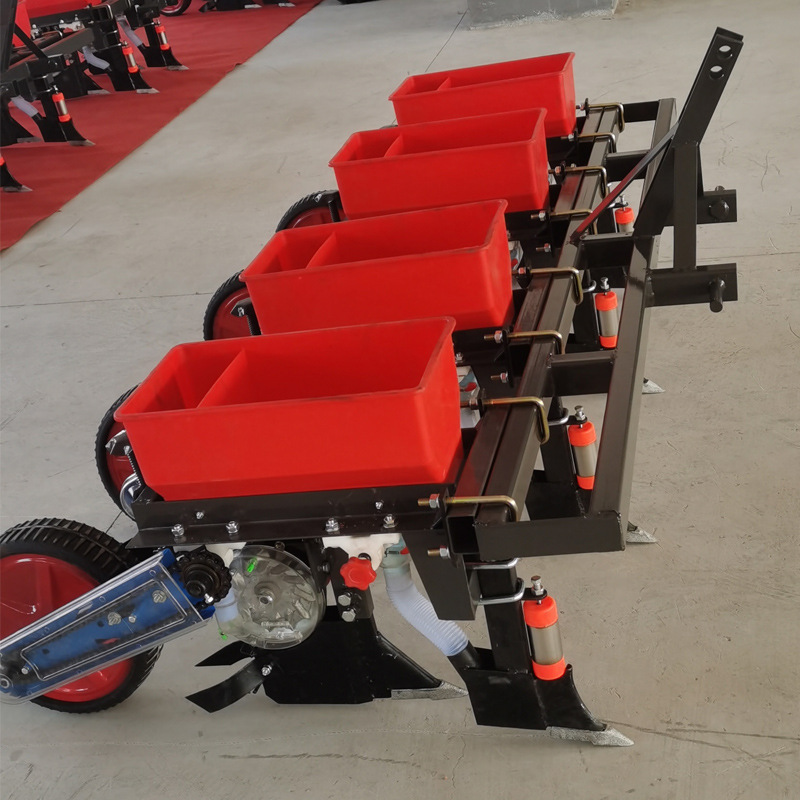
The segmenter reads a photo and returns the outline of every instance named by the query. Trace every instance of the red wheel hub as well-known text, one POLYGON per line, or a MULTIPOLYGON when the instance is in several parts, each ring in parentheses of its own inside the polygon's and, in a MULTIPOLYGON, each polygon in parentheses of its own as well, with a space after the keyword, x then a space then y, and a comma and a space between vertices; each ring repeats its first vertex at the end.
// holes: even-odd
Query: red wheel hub
POLYGON ((236 338, 250 336, 250 331, 246 317, 233 316, 232 312, 236 305, 249 297, 249 292, 245 287, 230 294, 220 305, 215 314, 213 324, 213 339, 236 338))
POLYGON ((332 223, 333 221, 330 210, 328 206, 324 206, 316 208, 310 209, 297 215, 286 228, 293 228, 332 223))
MULTIPOLYGON (((112 455, 106 451, 106 461, 109 475, 119 495, 124 482, 133 472, 130 461, 126 455, 112 455)), ((108 433, 107 442, 123 429, 123 425, 115 420, 108 433)))
MULTIPOLYGON (((55 557, 30 554, 5 556, 0 561, 0 580, 3 590, 0 600, 0 638, 4 638, 62 606, 97 586, 98 582, 78 567, 55 557)), ((129 659, 107 667, 53 691, 45 696, 51 699, 68 702, 83 702, 95 700, 107 695, 121 686, 129 674, 132 666, 129 659)))

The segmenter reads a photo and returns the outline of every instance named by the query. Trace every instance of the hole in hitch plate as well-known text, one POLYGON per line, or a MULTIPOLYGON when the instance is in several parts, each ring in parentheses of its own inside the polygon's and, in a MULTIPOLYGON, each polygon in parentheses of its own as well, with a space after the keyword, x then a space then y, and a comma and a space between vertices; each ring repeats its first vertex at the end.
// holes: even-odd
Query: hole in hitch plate
POLYGON ((718 79, 722 78, 725 74, 721 66, 716 65, 710 68, 710 77, 713 79, 718 79))
POLYGON ((732 51, 730 45, 723 45, 718 49, 718 53, 721 58, 728 58, 732 55, 732 51))

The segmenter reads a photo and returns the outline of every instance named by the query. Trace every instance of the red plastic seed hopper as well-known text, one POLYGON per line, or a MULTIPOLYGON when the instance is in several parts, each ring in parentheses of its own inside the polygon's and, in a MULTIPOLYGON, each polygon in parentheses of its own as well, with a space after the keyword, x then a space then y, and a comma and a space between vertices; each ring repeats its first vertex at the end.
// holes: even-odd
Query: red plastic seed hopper
POLYGON ((573 65, 574 53, 563 53, 546 56, 491 64, 409 77, 390 95, 399 124, 404 125, 485 114, 490 114, 535 107, 546 109, 545 130, 548 137, 565 136, 573 132, 576 124, 576 110, 573 65))
POLYGON ((512 302, 511 274, 504 216, 506 201, 493 201, 288 230, 276 233, 243 273, 262 334, 448 315, 456 319, 456 329, 501 326, 508 321, 512 302))
POLYGON ((173 348, 115 414, 125 427, 148 486, 168 500, 193 499, 446 482, 461 442, 458 382, 451 339, 454 323, 449 317, 413 321, 187 344, 173 348))
POLYGON ((367 131, 354 133, 330 162, 335 172, 346 216, 350 219, 485 200, 507 199, 509 212, 542 209, 549 205, 549 184, 543 108, 367 131))

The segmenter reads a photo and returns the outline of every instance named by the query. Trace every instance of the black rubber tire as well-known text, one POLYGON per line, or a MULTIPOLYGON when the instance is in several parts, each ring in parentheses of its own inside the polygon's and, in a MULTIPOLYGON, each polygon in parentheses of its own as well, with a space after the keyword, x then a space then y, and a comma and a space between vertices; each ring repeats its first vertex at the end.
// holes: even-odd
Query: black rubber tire
POLYGON ((213 340, 214 336, 213 329, 216 316, 220 308, 226 301, 233 294, 247 288, 245 283, 240 279, 241 270, 227 279, 216 291, 212 296, 206 309, 203 321, 203 340, 208 341, 213 340))
MULTIPOLYGON (((292 222, 300 215, 313 210, 318 209, 327 208, 331 198, 339 193, 335 190, 321 190, 308 195, 295 202, 285 213, 280 220, 276 228, 277 232, 293 227, 292 222)), ((343 219, 343 212, 339 203, 339 214, 343 219)))
POLYGON ((189 7, 191 3, 191 0, 181 0, 173 5, 160 8, 160 14, 169 17, 177 16, 183 14, 189 7))
MULTIPOLYGON (((102 532, 85 524, 65 519, 47 518, 27 521, 14 526, 0 536, 0 559, 9 556, 30 554, 50 556, 72 564, 85 572, 101 584, 135 565, 138 559, 134 551, 127 550, 124 545, 102 532)), ((107 695, 90 701, 71 702, 40 696, 30 702, 53 710, 71 713, 91 713, 111 708, 128 698, 150 674, 161 651, 160 646, 131 657, 132 669, 123 683, 107 695)))
POLYGON ((95 459, 97 470, 104 488, 117 507, 122 509, 119 495, 120 489, 116 487, 109 471, 105 446, 110 437, 110 432, 115 422, 114 417, 115 412, 138 386, 134 386, 122 394, 111 406, 106 412, 99 425, 95 439, 95 459))

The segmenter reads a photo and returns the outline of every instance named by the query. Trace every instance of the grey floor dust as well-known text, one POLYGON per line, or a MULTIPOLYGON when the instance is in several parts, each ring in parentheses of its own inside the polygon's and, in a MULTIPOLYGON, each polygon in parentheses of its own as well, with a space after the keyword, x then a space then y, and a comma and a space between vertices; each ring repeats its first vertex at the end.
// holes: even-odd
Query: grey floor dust
MULTIPOLYGON (((152 676, 129 701, 108 713, 75 718, 28 705, 2 708, 2 797, 7 800, 273 797, 277 798, 514 797, 715 800, 800 797, 800 621, 798 581, 800 518, 800 356, 798 92, 797 41, 800 13, 796 0, 628 0, 614 16, 470 30, 463 0, 390 0, 345 6, 326 0, 115 168, 4 254, 2 269, 2 527, 36 516, 76 518, 126 538, 132 524, 118 518, 95 473, 92 448, 96 425, 113 398, 143 378, 172 344, 199 338, 203 309, 215 287, 255 256, 285 209, 302 194, 334 185, 327 161, 352 131, 386 125, 393 117, 387 95, 409 73, 574 49, 578 96, 626 102, 674 95, 682 104, 715 25, 744 33, 745 47, 703 144, 705 182, 739 189, 739 224, 699 231, 699 257, 707 262, 738 260, 740 300, 715 316, 702 307, 658 309, 653 316, 646 372, 668 391, 644 398, 632 500, 634 518, 660 541, 615 554, 559 557, 529 563, 559 600, 566 653, 588 707, 636 741, 631 749, 608 749, 547 740, 525 732, 476 728, 467 701, 382 701, 359 707, 278 707, 256 695, 217 715, 206 715, 182 698, 227 674, 191 668, 217 645, 213 627, 168 645, 152 676)), ((458 680, 445 660, 396 616, 380 587, 376 592, 379 626, 390 638, 441 677, 458 680)), ((480 620, 469 627, 477 644, 486 643, 480 620)), ((633 126, 620 146, 642 147, 633 126)))

